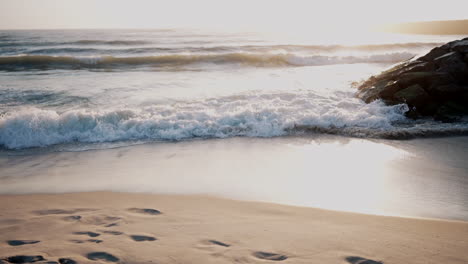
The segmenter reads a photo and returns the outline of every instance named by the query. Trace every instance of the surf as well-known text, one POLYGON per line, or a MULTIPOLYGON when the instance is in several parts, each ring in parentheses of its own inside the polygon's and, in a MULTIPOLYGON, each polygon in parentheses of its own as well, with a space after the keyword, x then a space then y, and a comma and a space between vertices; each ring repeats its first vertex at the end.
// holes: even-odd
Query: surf
POLYGON ((168 67, 202 64, 227 65, 231 64, 261 67, 280 67, 317 66, 339 64, 370 63, 393 63, 414 57, 413 54, 406 52, 389 53, 357 56, 338 56, 316 55, 279 54, 261 53, 234 53, 212 54, 182 54, 147 56, 119 57, 113 56, 61 56, 39 55, 28 55, 8 56, 0 57, 0 70, 8 70, 47 69, 82 69, 105 68, 133 67, 137 66, 168 67))

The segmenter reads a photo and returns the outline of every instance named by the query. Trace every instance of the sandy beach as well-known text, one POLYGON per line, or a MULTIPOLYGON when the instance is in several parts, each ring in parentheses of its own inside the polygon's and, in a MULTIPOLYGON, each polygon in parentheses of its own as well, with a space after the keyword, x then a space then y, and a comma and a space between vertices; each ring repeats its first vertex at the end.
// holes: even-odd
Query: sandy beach
POLYGON ((468 223, 466 217, 466 137, 438 138, 401 141, 369 140, 319 136, 266 139, 230 139, 160 144, 148 144, 111 149, 72 152, 26 153, 15 155, 5 153, 0 159, 2 169, 0 177, 0 258, 7 263, 23 263, 30 262, 70 264, 115 262, 122 263, 263 263, 274 262, 297 263, 389 264, 412 263, 466 263, 468 259, 468 223))
POLYGON ((1 195, 0 230, 2 237, 0 255, 3 259, 17 255, 34 256, 45 261, 60 261, 65 264, 68 259, 81 263, 111 262, 126 263, 267 263, 273 261, 288 263, 358 263, 375 264, 381 262, 388 264, 397 263, 465 263, 468 258, 468 222, 444 221, 375 216, 253 202, 245 202, 198 196, 155 195, 102 192, 44 195, 1 195))
MULTIPOLYGON (((31 1, 27 4, 6 0, 0 11, 7 18, 26 23, 24 29, 15 23, 0 23, 0 264, 38 263, 45 264, 128 263, 219 264, 223 263, 392 264, 468 264, 468 115, 468 41, 465 36, 400 34, 362 30, 376 21, 367 15, 395 15, 379 2, 373 9, 359 4, 328 1, 329 10, 310 0, 292 4, 286 1, 236 1, 232 7, 219 1, 176 3, 152 1, 91 1, 31 1), (145 16, 149 21, 175 19, 182 27, 132 23, 145 16), (71 27, 53 25, 60 15, 81 22, 71 27), (98 23, 120 8, 122 12, 115 18, 124 25, 98 23), (20 17, 25 14, 45 18, 47 25, 20 17), (194 23, 199 18, 220 26, 219 30, 194 23), (258 21, 273 28, 253 30, 258 21), (232 29, 225 28, 228 16, 233 15, 232 29), (336 31, 327 28, 337 21, 336 31), (220 19, 208 19, 215 13, 220 19)), ((428 12, 429 2, 412 9, 411 16, 428 12)), ((438 17, 444 5, 451 15, 457 5, 445 3, 434 8, 438 17)), ((401 5, 391 1, 389 5, 398 8, 398 20, 403 18, 401 5)))

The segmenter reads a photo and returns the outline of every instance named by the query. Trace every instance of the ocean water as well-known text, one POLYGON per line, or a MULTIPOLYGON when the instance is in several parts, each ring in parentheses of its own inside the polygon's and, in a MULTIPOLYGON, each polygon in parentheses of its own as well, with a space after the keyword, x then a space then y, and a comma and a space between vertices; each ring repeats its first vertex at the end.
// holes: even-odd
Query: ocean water
POLYGON ((229 198, 271 202, 374 214, 468 220, 468 170, 467 163, 468 121, 446 124, 427 119, 415 121, 405 118, 406 105, 385 106, 380 100, 367 104, 354 97, 359 82, 395 64, 426 52, 436 46, 463 36, 433 36, 370 34, 353 38, 307 34, 294 37, 263 32, 214 32, 203 30, 70 30, 0 31, 0 194, 108 191, 215 195, 229 198), (436 135, 461 136, 429 138, 436 135))
POLYGON ((371 35, 354 41, 326 38, 312 35, 302 38, 289 38, 265 33, 213 32, 199 30, 163 29, 157 30, 68 30, 0 31, 0 147, 3 152, 34 148, 61 150, 80 150, 92 148, 102 148, 158 141, 200 140, 212 138, 247 137, 272 137, 302 134, 334 134, 365 138, 400 138, 463 134, 468 133, 468 122, 445 124, 428 120, 412 121, 403 116, 408 109, 406 105, 387 106, 378 100, 368 105, 355 98, 356 84, 394 64, 421 54, 436 46, 461 36, 371 35))

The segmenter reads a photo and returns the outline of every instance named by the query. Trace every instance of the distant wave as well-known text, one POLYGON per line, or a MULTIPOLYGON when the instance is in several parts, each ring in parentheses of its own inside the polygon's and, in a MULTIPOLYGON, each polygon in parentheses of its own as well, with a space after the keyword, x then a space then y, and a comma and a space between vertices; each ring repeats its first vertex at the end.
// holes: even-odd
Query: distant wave
POLYGON ((327 51, 331 52, 342 51, 348 51, 352 50, 359 51, 381 51, 401 49, 419 49, 436 47, 436 46, 444 44, 439 42, 411 42, 407 43, 400 43, 378 44, 356 45, 282 45, 260 46, 242 46, 246 48, 258 49, 262 50, 265 49, 269 49, 300 50, 321 51, 327 51))
POLYGON ((62 91, 56 92, 44 90, 19 90, 9 88, 11 89, 0 89, 0 114, 3 109, 11 109, 11 107, 30 105, 40 106, 44 107, 61 106, 67 105, 68 106, 81 103, 88 103, 89 99, 85 97, 75 96, 70 95, 62 91))
POLYGON ((395 52, 401 52, 411 50, 415 51, 418 49, 426 49, 434 47, 442 43, 406 43, 384 44, 350 46, 336 45, 248 45, 232 46, 228 45, 222 46, 146 46, 112 48, 88 46, 72 46, 78 42, 71 42, 66 45, 51 45, 51 47, 23 49, 24 53, 29 54, 43 54, 47 55, 51 54, 72 53, 117 54, 162 53, 178 53, 189 52, 194 53, 233 52, 268 53, 282 51, 289 52, 330 53, 343 51, 376 52, 380 51, 395 52))
POLYGON ((51 54, 70 53, 95 53, 102 52, 102 50, 94 48, 44 48, 42 49, 36 49, 24 51, 25 52, 29 55, 33 55, 38 54, 38 55, 43 54, 51 54))
POLYGON ((8 56, 0 57, 0 70, 31 69, 64 69, 95 68, 107 68, 127 66, 181 66, 200 63, 219 64, 244 64, 244 65, 269 67, 278 66, 306 66, 359 63, 388 63, 397 62, 411 58, 414 54, 406 52, 396 52, 392 53, 355 56, 336 56, 316 55, 304 56, 292 54, 239 53, 188 55, 177 54, 169 55, 127 57, 101 56, 92 56, 84 57, 36 55, 30 55, 8 56))
POLYGON ((152 43, 148 41, 134 40, 106 40, 77 40, 79 41, 67 42, 65 43, 68 44, 72 44, 91 45, 140 45, 152 43))
POLYGON ((137 40, 82 40, 61 42, 57 41, 56 42, 50 41, 32 41, 28 40, 18 41, 19 40, 12 41, 8 41, 14 39, 7 37, 0 38, 0 47, 17 46, 55 46, 66 45, 89 46, 91 45, 96 46, 104 45, 107 46, 134 46, 150 44, 153 43, 149 41, 137 40))
MULTIPOLYGON (((364 51, 407 49, 430 48, 444 44, 443 42, 407 42, 405 43, 370 44, 362 45, 285 45, 281 44, 275 45, 232 45, 205 47, 224 50, 223 49, 235 47, 244 50, 272 50, 277 49, 294 50, 301 49, 317 51, 359 50, 364 51)), ((160 48, 161 43, 157 43, 146 40, 93 40, 61 41, 33 41, 27 40, 19 41, 17 40, 13 41, 7 35, 2 38, 0 36, 0 47, 17 46, 31 46, 35 47, 40 46, 49 46, 53 47, 62 46, 128 46, 147 46, 150 48, 160 48)), ((202 43, 208 44, 212 42, 208 41, 188 41, 178 43, 186 43, 189 46, 183 47, 188 49, 197 47, 198 49, 202 43), (198 44, 195 46, 191 46, 188 44, 198 44)))
MULTIPOLYGON (((173 53, 187 51, 183 49, 165 48, 157 48, 153 47, 147 48, 136 48, 114 49, 105 49, 86 47, 51 47, 49 48, 33 49, 27 50, 23 50, 24 55, 54 55, 56 56, 62 54, 98 54, 128 54, 151 53, 159 53, 163 52, 168 53, 173 53)), ((211 51, 208 48, 207 51, 211 51)))

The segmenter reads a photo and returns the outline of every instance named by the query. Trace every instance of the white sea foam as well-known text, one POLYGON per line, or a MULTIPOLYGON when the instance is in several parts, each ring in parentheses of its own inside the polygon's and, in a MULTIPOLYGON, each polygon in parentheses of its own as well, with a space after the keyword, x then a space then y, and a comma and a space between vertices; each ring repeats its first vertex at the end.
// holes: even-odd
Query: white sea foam
POLYGON ((94 110, 86 109, 60 112, 35 108, 29 108, 13 113, 6 114, 0 118, 0 144, 11 149, 48 146, 55 144, 75 142, 107 142, 125 140, 178 140, 196 138, 222 138, 236 136, 267 137, 285 135, 300 127, 304 127, 327 130, 345 130, 351 128, 369 130, 392 130, 393 122, 405 120, 404 113, 407 109, 405 105, 385 106, 380 102, 365 104, 355 98, 342 99, 334 97, 326 98, 307 91, 306 93, 251 94, 216 98, 195 102, 183 102, 170 105, 159 105, 135 109, 113 110, 94 110))
POLYGON ((140 140, 174 141, 199 138, 224 138, 237 136, 258 137, 271 137, 306 132, 338 134, 361 137, 390 138, 401 138, 442 135, 468 134, 468 123, 446 124, 429 121, 416 123, 405 118, 404 114, 408 109, 406 105, 385 106, 380 100, 367 105, 354 98, 345 99, 320 97, 312 93, 295 94, 291 93, 279 93, 277 94, 247 95, 225 97, 196 102, 190 102, 146 107, 137 109, 105 110, 96 111, 86 109, 61 112, 29 108, 0 117, 0 145, 10 149, 17 149, 33 147, 43 147, 57 144, 78 142, 89 143, 140 140))

